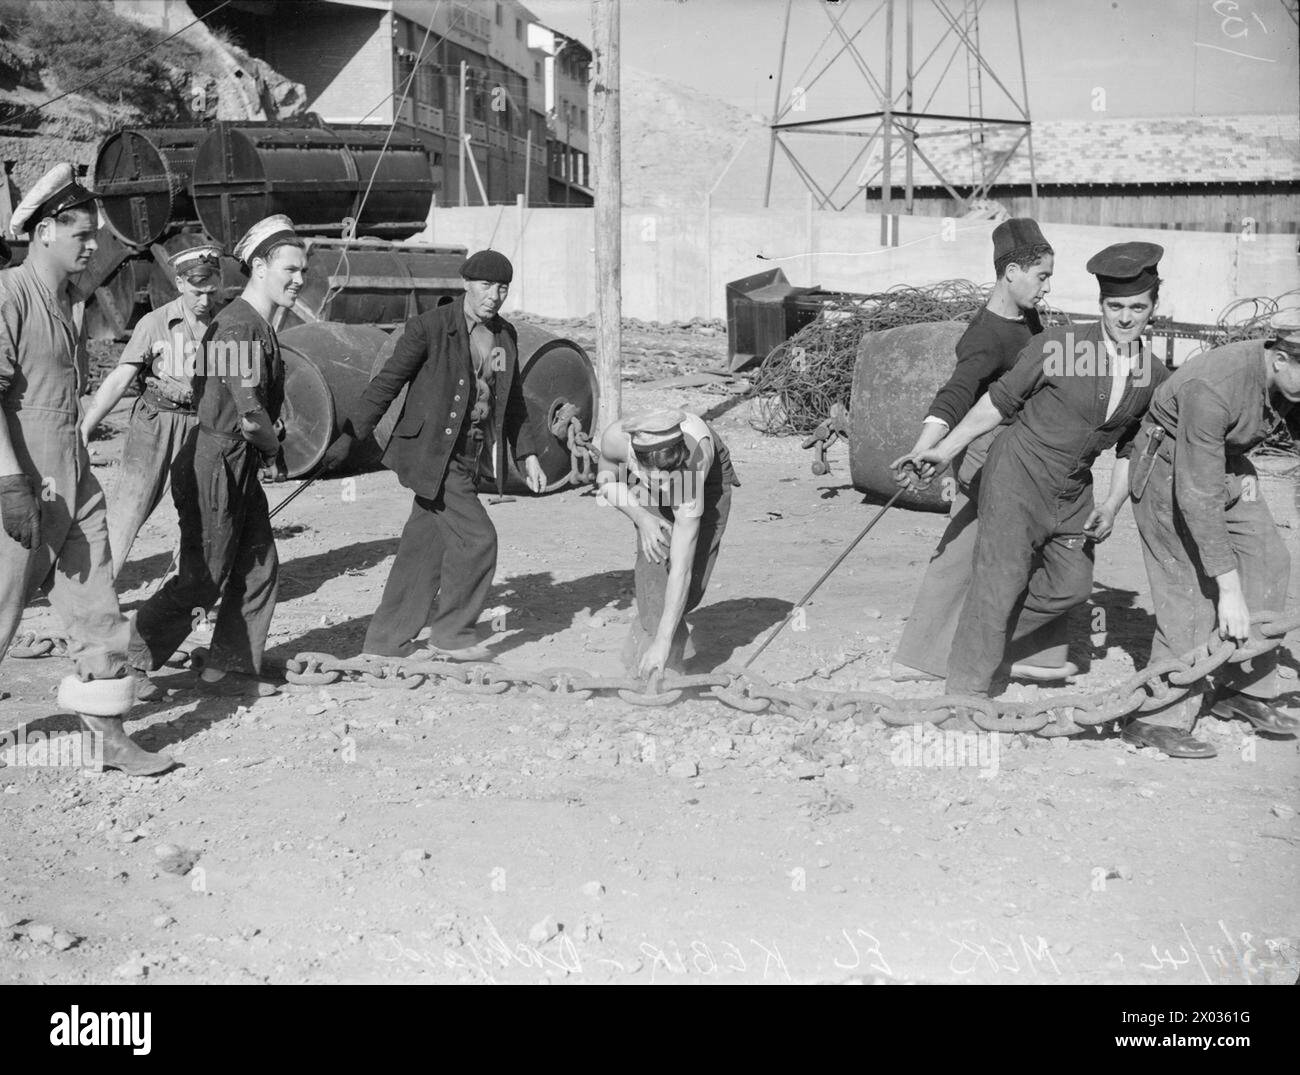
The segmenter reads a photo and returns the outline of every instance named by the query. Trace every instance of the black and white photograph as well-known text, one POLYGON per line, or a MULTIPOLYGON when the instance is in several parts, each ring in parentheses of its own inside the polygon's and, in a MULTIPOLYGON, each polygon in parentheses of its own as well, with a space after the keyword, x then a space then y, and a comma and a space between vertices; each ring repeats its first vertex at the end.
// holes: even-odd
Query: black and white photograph
MULTIPOLYGON (((1017 1002, 991 986, 1095 986, 1078 1021, 1101 1054, 1260 1046, 1259 991, 1300 980, 1300 435, 1300 2, 1273 0, 0 0, 0 983, 21 986, 34 1049, 163 1057, 197 1011, 180 986, 731 985, 959 986, 988 1014, 1017 1002)), ((267 1017, 259 992, 222 991, 220 1021, 267 1017)), ((889 990, 877 1018, 914 1020, 932 994, 889 990)), ((356 988, 306 991, 304 1003, 376 1005, 356 988)))

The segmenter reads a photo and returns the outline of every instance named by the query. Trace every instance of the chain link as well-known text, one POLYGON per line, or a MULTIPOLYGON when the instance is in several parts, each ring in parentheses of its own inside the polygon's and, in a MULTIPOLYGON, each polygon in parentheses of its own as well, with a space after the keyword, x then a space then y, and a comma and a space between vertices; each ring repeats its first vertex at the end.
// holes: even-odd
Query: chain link
POLYGON ((291 683, 316 686, 333 683, 347 676, 384 685, 414 687, 429 680, 467 693, 496 695, 514 687, 565 700, 584 701, 595 695, 614 695, 636 706, 668 706, 688 693, 752 715, 772 710, 802 722, 819 736, 828 725, 850 719, 859 724, 874 722, 897 727, 965 718, 982 730, 1053 737, 1077 734, 1138 712, 1165 707, 1185 699, 1206 676, 1229 663, 1241 663, 1277 647, 1288 633, 1300 629, 1300 610, 1285 615, 1265 610, 1253 618, 1260 637, 1240 647, 1227 640, 1214 640, 1181 656, 1157 661, 1112 687, 1091 694, 1069 693, 1020 702, 968 695, 899 698, 880 691, 833 691, 815 688, 774 686, 754 672, 724 669, 705 675, 654 674, 648 681, 630 677, 596 677, 579 668, 564 667, 535 671, 515 671, 496 664, 462 664, 407 658, 357 657, 343 660, 320 652, 301 653, 287 663, 286 679, 291 683))

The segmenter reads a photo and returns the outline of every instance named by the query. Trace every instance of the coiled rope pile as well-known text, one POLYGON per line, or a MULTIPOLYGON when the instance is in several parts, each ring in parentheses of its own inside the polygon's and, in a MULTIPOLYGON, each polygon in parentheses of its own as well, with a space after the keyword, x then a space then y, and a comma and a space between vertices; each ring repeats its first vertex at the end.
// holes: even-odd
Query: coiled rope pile
POLYGON ((920 323, 947 321, 969 321, 987 303, 992 286, 980 286, 968 280, 954 279, 923 287, 900 285, 880 293, 861 295, 844 294, 829 298, 815 320, 772 351, 763 362, 752 389, 759 398, 757 429, 775 435, 806 434, 814 429, 838 402, 847 411, 859 344, 865 333, 920 323))

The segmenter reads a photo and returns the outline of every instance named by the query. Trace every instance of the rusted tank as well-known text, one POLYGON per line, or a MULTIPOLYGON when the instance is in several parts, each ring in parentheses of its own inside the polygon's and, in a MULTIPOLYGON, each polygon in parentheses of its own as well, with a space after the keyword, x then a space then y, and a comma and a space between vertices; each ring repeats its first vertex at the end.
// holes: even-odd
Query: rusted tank
MULTIPOLYGON (((951 375, 955 362, 955 345, 968 326, 959 322, 935 322, 897 327, 864 335, 859 346, 854 373, 849 416, 850 473, 854 488, 883 497, 892 496, 898 487, 888 465, 913 447, 933 396, 951 375)), ((944 482, 936 479, 923 493, 905 493, 897 502, 904 507, 947 512, 952 498, 943 496, 944 482)))
POLYGON ((347 219, 355 222, 354 235, 375 234, 396 238, 423 230, 434 190, 430 156, 421 144, 403 139, 387 140, 386 130, 335 130, 319 127, 245 126, 218 124, 196 150, 191 190, 197 216, 208 234, 229 247, 259 219, 274 213, 287 213, 300 233, 339 232, 347 219))
MULTIPOLYGON (((285 461, 291 479, 311 474, 347 416, 354 413, 367 383, 392 356, 402 329, 387 334, 372 326, 319 322, 296 326, 278 334, 286 366, 285 461)), ((584 432, 594 435, 598 406, 598 389, 592 362, 579 345, 523 323, 518 328, 521 385, 542 468, 550 483, 562 478, 571 469, 567 443, 550 432, 557 412, 567 403, 572 404, 584 432)), ((339 474, 376 470, 405 400, 404 388, 370 437, 357 446, 339 474)), ((509 444, 505 490, 520 495, 528 491, 509 444)), ((479 474, 479 487, 484 491, 495 490, 496 484, 489 462, 479 474)))
POLYGON ((197 220, 190 189, 197 147, 211 133, 210 129, 188 127, 124 129, 109 136, 101 143, 96 159, 94 185, 99 194, 108 224, 123 241, 140 247, 159 241, 168 227, 197 220))

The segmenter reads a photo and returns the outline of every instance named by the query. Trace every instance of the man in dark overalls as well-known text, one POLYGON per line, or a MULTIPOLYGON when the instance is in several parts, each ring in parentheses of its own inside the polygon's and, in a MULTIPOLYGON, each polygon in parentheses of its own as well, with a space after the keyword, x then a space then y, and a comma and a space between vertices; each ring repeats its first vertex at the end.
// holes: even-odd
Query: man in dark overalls
MULTIPOLYGON (((1274 320, 1274 337, 1233 343, 1189 358, 1157 391, 1137 442, 1131 488, 1157 622, 1150 662, 1181 655, 1205 643, 1217 625, 1218 636, 1244 643, 1251 636, 1252 614, 1263 610, 1284 611, 1291 559, 1259 489, 1257 472, 1246 454, 1269 436, 1278 421, 1273 404, 1284 410, 1300 399, 1300 310, 1274 320)), ((1216 672, 1210 712, 1219 717, 1241 717, 1265 733, 1294 735, 1300 722, 1267 704, 1276 696, 1277 649, 1242 663, 1229 663, 1216 672)), ((1200 696, 1134 719, 1124 731, 1124 739, 1181 758, 1214 757, 1213 747, 1192 735, 1200 696)))
POLYGON ((235 246, 234 253, 250 274, 243 292, 219 313, 205 335, 196 373, 194 400, 199 422, 191 454, 183 453, 172 471, 173 497, 181 520, 180 569, 136 614, 138 666, 160 668, 215 602, 220 602, 208 654, 198 680, 198 689, 213 694, 266 696, 277 692, 275 685, 259 677, 267 637, 276 602, 278 558, 259 470, 273 465, 282 471, 279 417, 284 394, 284 369, 271 319, 276 309, 292 307, 304 281, 305 253, 288 217, 278 214, 257 222, 235 246))
POLYGON ((1133 442, 1156 386, 1169 375, 1140 338, 1157 302, 1159 282, 1156 267, 1164 249, 1149 243, 1122 243, 1104 249, 1086 265, 1099 279, 1101 321, 1085 327, 1055 326, 1029 342, 1017 363, 938 446, 918 454, 918 462, 941 470, 964 446, 1005 419, 1014 419, 996 441, 983 471, 979 500, 980 529, 972 571, 972 584, 960 617, 948 671, 947 692, 986 695, 1007 645, 1057 618, 1089 598, 1093 583, 1094 545, 1110 535, 1116 514, 1128 496, 1128 471, 1133 442), (1106 503, 1094 504, 1091 468, 1099 453, 1114 445, 1117 457, 1106 503))
MULTIPOLYGON (((900 485, 914 484, 913 472, 906 469, 919 453, 939 443, 1001 375, 1012 368, 1024 346, 1043 329, 1036 305, 1049 292, 1055 254, 1034 219, 1017 217, 1000 223, 992 232, 996 282, 986 305, 977 313, 955 347, 957 366, 931 402, 920 436, 910 452, 892 463, 900 485)), ((960 612, 970 585, 972 560, 978 532, 977 509, 980 471, 1001 425, 973 440, 955 466, 955 480, 948 525, 928 566, 894 656, 891 675, 895 680, 944 679, 960 612)), ((1034 651, 1011 665, 1012 676, 1041 680, 1063 679, 1078 671, 1067 659, 1066 617, 1046 626, 1030 644, 1034 651)))
POLYGON ((634 522, 638 533, 635 572, 636 612, 623 657, 627 669, 643 676, 666 669, 676 671, 695 654, 684 617, 701 603, 716 560, 729 515, 732 487, 739 485, 725 444, 702 418, 684 411, 672 410, 616 421, 603 432, 597 482, 600 495, 634 522))
POLYGON ((368 628, 362 651, 370 655, 403 656, 426 625, 431 629, 427 652, 443 659, 476 661, 492 659, 491 651, 477 641, 475 627, 489 594, 497 559, 497 531, 478 497, 477 484, 481 461, 491 460, 499 491, 504 480, 508 442, 512 441, 530 490, 541 493, 547 480, 538 460, 519 379, 516 329, 500 315, 514 273, 510 261, 498 251, 484 250, 469 257, 460 271, 466 282, 465 297, 410 319, 388 363, 371 379, 353 416, 342 418, 342 431, 328 449, 321 466, 328 470, 344 465, 356 443, 370 435, 404 386, 410 385, 401 414, 384 453, 383 462, 416 495, 380 603, 368 628))

